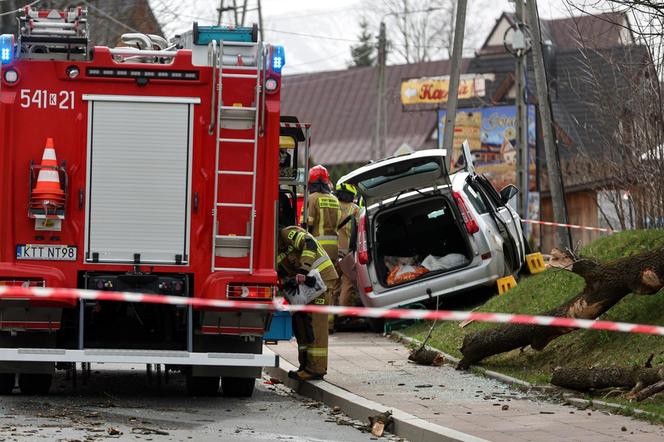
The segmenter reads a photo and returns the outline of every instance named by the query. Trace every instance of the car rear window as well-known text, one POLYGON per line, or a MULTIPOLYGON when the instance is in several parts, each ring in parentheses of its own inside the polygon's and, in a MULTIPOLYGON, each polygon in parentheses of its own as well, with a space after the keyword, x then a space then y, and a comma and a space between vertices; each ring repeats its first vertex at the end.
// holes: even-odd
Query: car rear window
POLYGON ((481 214, 489 213, 489 211, 481 197, 469 184, 465 184, 463 191, 467 195, 469 200, 477 212, 481 214))
POLYGON ((403 167, 403 165, 395 164, 393 169, 388 169, 387 173, 371 178, 364 180, 358 184, 365 189, 371 189, 386 183, 390 181, 399 179, 405 177, 438 170, 440 167, 439 163, 435 161, 429 161, 419 164, 409 164, 410 167, 403 167))

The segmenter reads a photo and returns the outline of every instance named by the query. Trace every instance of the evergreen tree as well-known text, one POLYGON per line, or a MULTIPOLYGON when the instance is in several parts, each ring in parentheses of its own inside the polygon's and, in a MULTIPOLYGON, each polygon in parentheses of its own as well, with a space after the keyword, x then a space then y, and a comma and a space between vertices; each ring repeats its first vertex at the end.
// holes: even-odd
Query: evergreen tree
POLYGON ((373 35, 369 31, 369 24, 364 16, 360 21, 359 26, 360 24, 361 31, 358 37, 359 42, 357 45, 351 46, 351 50, 352 62, 350 63, 350 67, 363 67, 372 66, 375 61, 375 53, 376 49, 373 35))

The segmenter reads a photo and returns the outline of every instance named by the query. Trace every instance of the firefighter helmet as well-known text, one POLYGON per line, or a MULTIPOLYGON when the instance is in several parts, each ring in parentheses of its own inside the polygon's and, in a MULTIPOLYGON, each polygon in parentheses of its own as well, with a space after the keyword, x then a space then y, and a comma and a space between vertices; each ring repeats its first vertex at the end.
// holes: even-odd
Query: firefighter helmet
POLYGON ((343 192, 347 192, 351 194, 355 197, 357 196, 357 191, 356 187, 350 184, 346 183, 338 183, 335 189, 337 193, 343 192))
POLYGON ((309 178, 308 183, 314 183, 319 181, 325 184, 329 184, 330 180, 329 179, 329 174, 326 168, 322 165, 318 165, 311 168, 309 172, 309 178))

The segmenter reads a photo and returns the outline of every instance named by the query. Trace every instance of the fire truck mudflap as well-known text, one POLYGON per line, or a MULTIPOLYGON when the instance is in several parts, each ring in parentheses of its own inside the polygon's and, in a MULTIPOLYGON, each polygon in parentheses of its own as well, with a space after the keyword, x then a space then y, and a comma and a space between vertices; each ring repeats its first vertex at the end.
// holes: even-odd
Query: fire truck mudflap
MULTIPOLYGON (((242 300, 248 302, 272 302, 278 281, 275 267, 279 174, 280 88, 284 49, 257 42, 255 28, 196 27, 166 48, 160 38, 138 34, 123 35, 124 48, 89 47, 86 11, 80 7, 67 11, 39 11, 23 9, 19 36, 0 35, 0 206, 0 284, 130 291, 176 296, 242 300)), ((55 367, 76 370, 77 363, 142 363, 185 373, 190 393, 215 395, 220 385, 226 395, 250 396, 263 366, 278 366, 278 357, 264 347, 262 338, 272 319, 270 312, 196 309, 184 306, 102 301, 63 301, 0 298, 0 395, 12 392, 16 375, 22 393, 47 393, 55 367)))

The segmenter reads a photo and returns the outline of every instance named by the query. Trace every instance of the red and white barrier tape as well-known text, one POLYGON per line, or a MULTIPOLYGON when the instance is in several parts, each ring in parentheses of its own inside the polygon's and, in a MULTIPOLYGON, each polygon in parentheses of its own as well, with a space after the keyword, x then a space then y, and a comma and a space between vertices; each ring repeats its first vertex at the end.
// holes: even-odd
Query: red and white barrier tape
POLYGON ((527 219, 520 220, 524 223, 537 224, 549 226, 554 226, 567 227, 577 229, 587 230, 592 231, 596 231, 612 233, 618 232, 618 230, 614 230, 609 228, 604 228, 584 226, 571 224, 564 224, 552 222, 535 220, 527 219))
POLYGON ((278 300, 267 302, 220 300, 122 292, 95 291, 76 289, 42 288, 37 287, 27 288, 11 286, 0 286, 0 299, 37 299, 68 300, 75 299, 128 302, 138 302, 173 305, 190 305, 194 307, 209 307, 227 309, 302 312, 376 318, 455 321, 471 320, 481 322, 518 324, 614 331, 619 332, 658 335, 664 335, 664 327, 660 326, 607 321, 515 314, 440 310, 418 310, 308 305, 284 305, 278 300))

